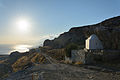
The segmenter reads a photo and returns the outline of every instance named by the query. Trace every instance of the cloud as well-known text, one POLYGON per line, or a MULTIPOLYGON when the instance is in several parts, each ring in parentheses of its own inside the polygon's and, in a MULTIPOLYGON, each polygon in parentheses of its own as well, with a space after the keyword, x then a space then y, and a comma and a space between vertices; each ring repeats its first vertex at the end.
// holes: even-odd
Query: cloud
POLYGON ((41 36, 40 35, 39 43, 43 44, 43 42, 47 39, 51 40, 58 37, 59 35, 63 33, 64 32, 61 32, 57 34, 52 34, 41 36))
MULTIPOLYGON (((27 40, 19 41, 15 44, 24 44, 28 45, 26 44, 37 46, 42 46, 44 41, 47 39, 51 40, 58 37, 61 33, 64 33, 63 32, 56 34, 52 34, 40 36, 32 36, 32 39, 31 37, 26 39, 27 40)), ((25 39, 25 38, 24 37, 24 39, 25 39)), ((8 40, 8 39, 7 38, 7 40, 8 40)), ((15 41, 15 40, 14 39, 14 41, 15 41)), ((17 40, 16 39, 16 41, 17 41, 17 40)))
POLYGON ((51 40, 57 37, 61 34, 64 32, 62 32, 57 34, 52 34, 41 36, 40 39, 50 39, 51 40))

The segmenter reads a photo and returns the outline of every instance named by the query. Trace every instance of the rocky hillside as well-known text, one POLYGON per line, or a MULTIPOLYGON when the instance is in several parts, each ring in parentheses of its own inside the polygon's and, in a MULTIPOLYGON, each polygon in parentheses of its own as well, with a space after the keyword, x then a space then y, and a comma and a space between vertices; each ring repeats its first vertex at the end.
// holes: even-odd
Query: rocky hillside
POLYGON ((1 59, 3 60, 0 60, 0 80, 1 80, 6 77, 8 77, 11 73, 27 69, 27 68, 38 65, 39 64, 45 64, 50 62, 43 56, 39 53, 37 52, 33 49, 32 49, 28 52, 21 53, 16 51, 17 52, 12 52, 10 55, 3 59, 2 58, 4 57, 0 57, 0 59, 1 59))
POLYGON ((104 47, 104 49, 120 49, 120 35, 119 37, 120 31, 120 16, 116 16, 118 17, 114 17, 101 22, 101 23, 96 24, 92 25, 82 26, 78 27, 74 27, 69 30, 69 31, 62 34, 57 38, 56 38, 53 40, 45 40, 43 45, 45 46, 49 46, 53 48, 63 48, 67 45, 71 43, 74 43, 80 45, 81 48, 84 48, 85 44, 85 41, 90 35, 95 34, 97 35, 102 42, 102 43, 104 47))

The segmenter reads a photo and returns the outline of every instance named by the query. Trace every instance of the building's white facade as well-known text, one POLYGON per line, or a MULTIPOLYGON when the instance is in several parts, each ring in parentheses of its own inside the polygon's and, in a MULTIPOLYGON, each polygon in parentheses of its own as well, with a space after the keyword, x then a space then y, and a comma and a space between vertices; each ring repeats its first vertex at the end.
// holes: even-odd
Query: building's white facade
POLYGON ((102 43, 99 39, 95 34, 91 35, 86 41, 86 49, 103 49, 102 43))

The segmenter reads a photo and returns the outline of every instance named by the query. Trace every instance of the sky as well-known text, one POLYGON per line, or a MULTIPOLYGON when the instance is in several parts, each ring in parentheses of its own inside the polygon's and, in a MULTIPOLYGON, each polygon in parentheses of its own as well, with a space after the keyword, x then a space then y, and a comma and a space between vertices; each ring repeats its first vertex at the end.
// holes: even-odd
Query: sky
POLYGON ((60 34, 69 30, 70 28, 75 27, 86 25, 90 25, 93 24, 98 23, 104 20, 112 17, 119 16, 120 10, 120 0, 0 0, 0 44, 40 44, 46 39, 52 39, 60 34))

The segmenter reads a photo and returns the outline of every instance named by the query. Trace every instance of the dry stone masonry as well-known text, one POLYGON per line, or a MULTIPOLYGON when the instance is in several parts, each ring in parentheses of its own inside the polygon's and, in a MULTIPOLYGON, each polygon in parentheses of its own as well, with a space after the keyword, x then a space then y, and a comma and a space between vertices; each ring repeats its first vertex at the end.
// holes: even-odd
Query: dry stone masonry
POLYGON ((95 34, 91 35, 86 41, 86 45, 85 49, 77 50, 72 50, 71 53, 71 57, 65 57, 65 60, 71 62, 81 62, 83 64, 92 64, 96 63, 100 61, 104 62, 111 61, 118 59, 119 59, 120 55, 120 50, 107 50, 103 49, 102 43, 99 39, 95 34))

